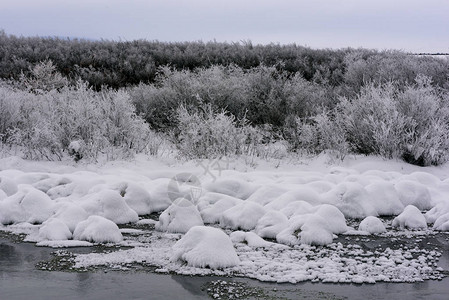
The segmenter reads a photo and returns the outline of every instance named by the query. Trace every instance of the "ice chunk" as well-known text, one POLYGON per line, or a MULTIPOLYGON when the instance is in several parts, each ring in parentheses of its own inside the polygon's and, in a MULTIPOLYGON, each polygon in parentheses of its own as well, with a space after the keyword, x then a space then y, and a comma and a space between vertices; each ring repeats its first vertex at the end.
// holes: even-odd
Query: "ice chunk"
POLYGON ((216 228, 201 226, 194 226, 173 246, 174 253, 172 257, 172 261, 181 260, 186 261, 188 265, 193 267, 217 269, 236 266, 240 262, 229 236, 225 234, 222 230, 216 228))
POLYGON ((199 226, 204 225, 200 214, 195 205, 194 205, 188 200, 184 198, 179 198, 169 207, 160 215, 158 223, 156 225, 156 229, 162 231, 166 231, 176 233, 185 233, 191 228, 195 226, 199 226))
POLYGON ((418 208, 412 205, 408 205, 401 214, 394 219, 392 225, 394 227, 398 227, 401 229, 406 229, 404 228, 413 229, 425 229, 427 228, 427 224, 426 220, 424 216, 418 208))
POLYGON ((79 240, 84 240, 89 242, 100 243, 105 243, 109 242, 116 243, 121 242, 123 239, 122 235, 117 225, 112 221, 100 216, 90 216, 88 219, 81 222, 77 225, 73 234, 74 239, 79 240))
POLYGON ((359 225, 358 231, 362 231, 367 232, 371 234, 375 234, 382 233, 386 231, 386 229, 383 223, 379 218, 372 216, 367 216, 359 225))

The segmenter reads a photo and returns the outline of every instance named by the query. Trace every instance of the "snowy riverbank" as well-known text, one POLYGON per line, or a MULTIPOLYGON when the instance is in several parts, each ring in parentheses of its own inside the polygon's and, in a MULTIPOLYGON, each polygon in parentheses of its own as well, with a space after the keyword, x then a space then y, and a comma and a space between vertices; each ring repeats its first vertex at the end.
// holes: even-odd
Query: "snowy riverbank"
POLYGON ((276 162, 259 161, 251 167, 239 160, 174 162, 140 159, 132 162, 113 162, 103 165, 77 165, 73 163, 39 162, 24 161, 16 157, 0 159, 0 230, 27 234, 26 240, 53 247, 87 246, 97 243, 112 243, 130 248, 109 253, 77 255, 74 259, 75 269, 101 265, 123 267, 128 264, 138 263, 158 266, 158 272, 175 272, 181 274, 210 274, 244 276, 264 281, 287 282, 313 281, 332 282, 411 282, 441 278, 445 271, 437 265, 442 249, 423 247, 422 242, 427 236, 442 235, 449 229, 449 166, 420 168, 400 162, 370 157, 348 157, 345 161, 331 164, 327 155, 308 161, 292 163, 285 160, 276 162), (158 222, 149 218, 149 214, 160 213, 158 222))

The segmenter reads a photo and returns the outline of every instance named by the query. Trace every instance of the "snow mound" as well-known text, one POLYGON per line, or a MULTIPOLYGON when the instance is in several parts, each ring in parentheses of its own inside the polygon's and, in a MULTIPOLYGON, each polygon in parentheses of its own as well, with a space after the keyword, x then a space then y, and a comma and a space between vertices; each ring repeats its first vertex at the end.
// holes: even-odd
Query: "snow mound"
POLYGON ((269 247, 275 244, 264 240, 260 236, 253 232, 236 231, 231 233, 230 238, 233 243, 245 243, 249 246, 258 248, 259 247, 269 247))
POLYGON ((253 230, 256 226, 260 218, 266 213, 266 209, 258 203, 250 201, 244 201, 244 202, 226 210, 223 214, 220 219, 220 226, 237 230, 239 229, 246 230, 253 230))
POLYGON ((204 222, 210 224, 219 223, 224 211, 225 211, 243 202, 243 200, 224 195, 221 195, 225 197, 213 204, 205 207, 200 212, 204 222))
POLYGON ((259 203, 257 204, 265 205, 271 202, 280 196, 288 191, 287 189, 279 187, 275 185, 268 185, 260 188, 255 191, 247 200, 247 201, 251 201, 259 203))
POLYGON ((216 228, 201 226, 194 226, 173 246, 174 253, 172 257, 172 261, 180 260, 185 261, 188 265, 193 267, 217 269, 232 267, 238 265, 240 262, 229 236, 225 234, 222 230, 216 228))
POLYGON ((139 215, 151 214, 152 210, 150 193, 142 187, 134 183, 130 182, 122 182, 115 185, 112 189, 118 191, 119 193, 124 199, 127 205, 139 215))
POLYGON ((278 233, 287 228, 288 224, 288 218, 282 213, 278 211, 270 210, 258 220, 257 224, 255 228, 255 232, 262 238, 270 238, 274 239, 278 233))
POLYGON ((405 229, 405 228, 414 230, 421 229, 427 229, 427 224, 426 219, 419 209, 412 205, 408 205, 401 214, 396 217, 393 221, 392 226, 394 227, 398 227, 401 229, 405 229))
POLYGON ((172 199, 170 199, 168 192, 168 187, 170 182, 170 178, 159 178, 151 181, 151 185, 147 185, 147 190, 151 196, 151 212, 157 212, 162 211, 168 208, 172 203, 172 199))
POLYGON ((0 190, 1 190, 8 196, 10 196, 14 194, 18 191, 18 187, 16 183, 12 180, 8 178, 4 177, 0 177, 0 190))
POLYGON ((383 223, 379 218, 373 216, 369 216, 362 220, 362 221, 359 225, 358 231, 359 230, 360 231, 367 232, 371 234, 377 234, 382 233, 386 231, 386 229, 383 223))
POLYGON ((228 178, 222 179, 220 178, 215 181, 204 186, 208 191, 213 192, 219 193, 234 197, 240 199, 245 200, 251 196, 259 187, 259 186, 252 183, 247 182, 241 179, 232 179, 228 178))
POLYGON ((100 216, 91 216, 86 220, 80 222, 75 229, 73 235, 74 239, 97 243, 106 243, 110 242, 114 243, 118 243, 122 241, 123 237, 117 225, 112 221, 100 216))
POLYGON ((415 206, 421 210, 427 210, 432 208, 431 201, 431 196, 429 191, 427 187, 420 183, 415 181, 407 180, 402 180, 397 182, 394 186, 399 196, 399 200, 401 201, 404 206, 411 205, 415 206))
POLYGON ((388 216, 397 215, 401 213, 404 209, 404 205, 400 200, 398 193, 394 186, 391 182, 378 181, 366 186, 366 189, 370 196, 371 196, 372 202, 378 214, 382 216, 388 216))
POLYGON ((377 215, 377 212, 374 206, 373 207, 372 199, 366 189, 360 184, 356 182, 342 182, 326 193, 322 194, 323 202, 336 206, 343 214, 345 217, 352 218, 363 218, 369 215, 377 215))
POLYGON ((300 240, 301 244, 314 245, 320 246, 321 245, 327 245, 332 243, 334 236, 330 228, 326 226, 327 220, 322 217, 318 215, 311 215, 304 224, 301 228, 300 236, 300 240))
POLYGON ((433 226, 433 229, 441 231, 449 231, 449 213, 446 213, 437 218, 433 226))
POLYGON ((97 215, 102 216, 112 221, 117 224, 135 223, 139 220, 137 213, 128 206, 123 198, 120 194, 115 191, 107 189, 104 189, 96 193, 92 193, 85 196, 81 199, 79 203, 81 207, 85 209, 88 214, 93 215, 97 215))
POLYGON ((195 226, 199 226, 204 225, 201 215, 195 206, 188 200, 184 198, 179 198, 169 207, 160 215, 158 223, 156 223, 156 229, 160 231, 166 231, 174 233, 186 233, 191 228, 195 226))
POLYGON ((55 213, 52 217, 61 220, 69 229, 72 233, 74 231, 78 223, 85 220, 89 217, 89 214, 80 206, 77 204, 68 202, 66 203, 62 203, 55 213))
POLYGON ((291 246, 300 244, 317 245, 327 245, 333 242, 334 235, 329 227, 329 222, 321 216, 317 214, 308 214, 296 216, 289 220, 289 226, 280 232, 276 237, 277 242, 280 243, 291 246))
POLYGON ((273 201, 264 206, 268 209, 272 209, 279 210, 285 207, 289 204, 296 201, 304 201, 311 204, 317 204, 321 203, 321 199, 319 194, 312 189, 306 186, 302 186, 287 192, 283 194, 273 201))
POLYGON ((315 215, 322 217, 324 219, 328 229, 333 233, 338 234, 346 232, 348 228, 346 224, 346 220, 344 216, 339 209, 334 206, 326 204, 325 204, 318 206, 315 215))
POLYGON ((54 211, 54 203, 48 195, 41 191, 30 187, 28 191, 20 203, 27 216, 27 222, 32 223, 42 223, 48 219, 52 215, 54 211))
POLYGON ((68 240, 68 239, 72 238, 72 233, 67 226, 62 220, 56 219, 49 219, 49 220, 43 223, 39 230, 39 238, 43 240, 68 240))
POLYGON ((313 206, 307 202, 300 200, 302 201, 295 201, 290 203, 279 211, 281 212, 289 218, 296 215, 301 215, 310 213, 314 211, 315 210, 314 206, 313 206))

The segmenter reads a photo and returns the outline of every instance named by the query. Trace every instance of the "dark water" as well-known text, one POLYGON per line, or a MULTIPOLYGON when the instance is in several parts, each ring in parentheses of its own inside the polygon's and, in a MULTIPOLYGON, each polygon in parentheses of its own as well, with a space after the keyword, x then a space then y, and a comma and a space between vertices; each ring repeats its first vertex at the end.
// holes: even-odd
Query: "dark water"
MULTIPOLYGON (((449 279, 445 278, 441 281, 426 281, 421 283, 409 284, 378 283, 373 285, 333 284, 317 284, 308 282, 299 284, 281 284, 265 283, 243 278, 193 277, 186 276, 154 274, 150 272, 134 272, 102 271, 78 273, 74 272, 41 271, 35 267, 38 262, 51 259, 51 253, 54 249, 38 247, 30 243, 15 243, 11 239, 0 237, 0 300, 29 299, 177 299, 210 299, 204 286, 208 283, 218 280, 234 281, 259 290, 265 295, 264 299, 392 299, 396 300, 403 299, 449 299, 449 279)), ((449 266, 449 253, 445 251, 440 262, 441 266, 447 270, 449 266)))

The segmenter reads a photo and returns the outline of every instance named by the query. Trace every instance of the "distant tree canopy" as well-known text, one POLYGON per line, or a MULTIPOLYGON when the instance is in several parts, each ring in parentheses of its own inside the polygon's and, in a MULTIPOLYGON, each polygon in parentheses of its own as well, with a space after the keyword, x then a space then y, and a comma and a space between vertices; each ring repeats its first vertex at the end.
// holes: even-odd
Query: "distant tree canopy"
POLYGON ((234 65, 246 70, 261 66, 273 66, 291 76, 299 74, 306 80, 335 87, 342 86, 348 91, 358 91, 365 81, 377 80, 384 83, 392 79, 411 83, 418 74, 423 74, 432 78, 434 84, 442 86, 447 83, 449 65, 447 61, 424 56, 419 57, 396 51, 380 51, 362 49, 318 50, 293 44, 289 45, 272 44, 268 45, 255 45, 247 41, 239 43, 199 42, 183 42, 169 43, 142 40, 130 41, 111 41, 107 40, 95 41, 79 39, 68 39, 45 37, 17 37, 0 30, 0 79, 19 79, 22 73, 28 75, 35 65, 43 61, 52 61, 57 71, 74 82, 79 79, 87 82, 97 90, 104 86, 118 88, 136 85, 140 83, 153 83, 156 79, 159 68, 167 65, 176 70, 187 70, 192 71, 198 68, 206 68, 216 65, 227 66, 234 65))

